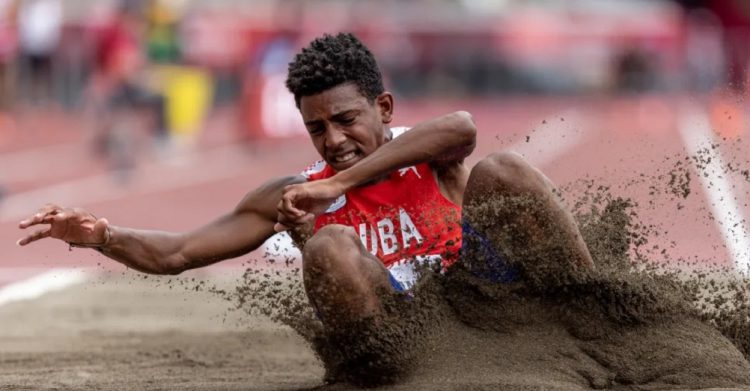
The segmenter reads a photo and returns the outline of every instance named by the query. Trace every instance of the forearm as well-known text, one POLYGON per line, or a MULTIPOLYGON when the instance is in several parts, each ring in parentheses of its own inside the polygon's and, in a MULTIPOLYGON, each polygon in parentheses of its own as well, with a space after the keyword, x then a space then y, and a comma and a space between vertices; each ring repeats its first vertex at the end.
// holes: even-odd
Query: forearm
POLYGON ((417 124, 407 132, 387 143, 349 169, 339 172, 334 178, 348 188, 354 187, 386 174, 396 169, 405 167, 424 162, 439 161, 460 160, 471 153, 475 145, 476 133, 476 128, 470 114, 466 112, 456 112, 417 124))
POLYGON ((185 270, 207 266, 214 263, 246 254, 260 247, 274 232, 273 228, 275 221, 270 219, 272 200, 280 198, 273 194, 281 186, 290 181, 276 179, 270 187, 262 187, 245 198, 235 211, 223 216, 208 224, 186 233, 172 233, 159 231, 139 230, 121 227, 110 226, 110 238, 106 245, 99 248, 101 253, 136 270, 154 274, 177 274, 185 270), (257 210, 258 206, 262 209, 262 213, 257 210))
POLYGON ((104 255, 136 270, 154 274, 176 274, 185 270, 209 265, 219 261, 240 256, 256 249, 274 234, 274 226, 277 214, 276 207, 283 188, 291 184, 304 182, 305 178, 300 175, 273 179, 247 194, 233 211, 207 224, 185 233, 174 233, 133 229, 111 225, 106 218, 98 218, 82 208, 65 208, 52 204, 47 204, 32 216, 19 222, 20 229, 41 225, 50 225, 45 229, 39 229, 16 242, 22 246, 49 237, 65 241, 73 247, 95 248, 104 255))
POLYGON ((110 238, 105 245, 96 248, 104 255, 133 269, 150 274, 176 274, 184 270, 186 266, 186 262, 180 251, 184 244, 184 234, 145 230, 139 230, 121 227, 109 226, 110 238))

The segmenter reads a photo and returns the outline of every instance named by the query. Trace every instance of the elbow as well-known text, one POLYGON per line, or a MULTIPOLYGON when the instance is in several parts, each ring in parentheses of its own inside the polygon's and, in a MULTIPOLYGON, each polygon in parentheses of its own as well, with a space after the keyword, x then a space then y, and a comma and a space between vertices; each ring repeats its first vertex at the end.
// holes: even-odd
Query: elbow
POLYGON ((466 111, 458 111, 453 114, 455 121, 455 126, 454 128, 456 136, 460 138, 460 144, 465 147, 474 146, 476 142, 477 128, 472 115, 466 111))
POLYGON ((156 275, 178 275, 187 269, 173 266, 163 265, 158 265, 147 268, 135 268, 135 269, 147 274, 156 275))
POLYGON ((156 275, 177 275, 181 273, 187 269, 176 267, 160 264, 157 265, 151 265, 147 266, 141 265, 126 265, 127 267, 145 274, 156 275))
POLYGON ((164 275, 178 275, 187 270, 188 268, 186 264, 183 260, 175 259, 165 259, 160 262, 155 262, 155 266, 149 272, 153 274, 164 275))
POLYGON ((457 111, 451 115, 454 121, 453 132, 454 137, 456 137, 454 144, 459 151, 462 158, 464 158, 472 153, 476 145, 477 128, 472 116, 468 111, 457 111))
POLYGON ((169 268, 161 272, 160 274, 165 275, 178 275, 187 270, 186 268, 172 267, 173 268, 169 268))

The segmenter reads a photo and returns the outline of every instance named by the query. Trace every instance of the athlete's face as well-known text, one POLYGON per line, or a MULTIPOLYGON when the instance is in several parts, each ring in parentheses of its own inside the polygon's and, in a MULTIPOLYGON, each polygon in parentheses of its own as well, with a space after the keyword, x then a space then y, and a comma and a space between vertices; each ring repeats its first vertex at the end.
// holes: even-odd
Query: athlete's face
POLYGON ((336 172, 350 167, 373 152, 390 139, 391 135, 388 125, 391 121, 393 106, 393 99, 390 93, 384 92, 371 103, 360 92, 356 85, 347 83, 314 95, 301 97, 300 110, 304 123, 319 154, 336 172))

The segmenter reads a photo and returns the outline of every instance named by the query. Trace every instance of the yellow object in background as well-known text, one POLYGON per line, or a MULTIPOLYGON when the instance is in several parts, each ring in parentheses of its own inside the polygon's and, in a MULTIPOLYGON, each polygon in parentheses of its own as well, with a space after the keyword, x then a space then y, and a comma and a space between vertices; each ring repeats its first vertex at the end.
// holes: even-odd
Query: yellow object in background
POLYGON ((190 138, 196 136, 201 128, 213 98, 213 81, 210 73, 199 68, 169 65, 162 68, 164 80, 163 90, 166 101, 167 123, 172 136, 179 138, 190 138))

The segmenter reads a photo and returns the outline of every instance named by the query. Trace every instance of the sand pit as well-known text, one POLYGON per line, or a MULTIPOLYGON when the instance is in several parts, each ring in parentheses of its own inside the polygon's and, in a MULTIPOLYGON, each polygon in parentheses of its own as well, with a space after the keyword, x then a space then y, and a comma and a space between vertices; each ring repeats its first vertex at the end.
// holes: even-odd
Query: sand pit
MULTIPOLYGON (((573 306, 551 298, 529 298, 524 290, 504 289, 494 290, 467 275, 443 286, 453 303, 432 303, 431 317, 419 319, 431 325, 431 331, 424 333, 407 332, 412 338, 418 334, 420 343, 415 345, 403 344, 402 351, 395 351, 392 343, 385 344, 386 356, 406 368, 401 378, 387 379, 385 389, 517 389, 522 390, 651 389, 750 388, 750 364, 734 345, 715 329, 694 316, 675 312, 659 314, 649 319, 640 316, 651 311, 642 307, 635 311, 645 311, 626 321, 620 314, 606 314, 606 306, 629 305, 616 300, 631 300, 630 297, 609 297, 616 302, 609 303, 584 300, 573 306), (584 303, 592 307, 579 306, 584 303)), ((370 381, 373 371, 384 365, 390 369, 394 364, 373 353, 383 344, 360 342, 359 346, 368 344, 366 369, 347 367, 348 382, 370 381)), ((332 389, 349 389, 352 385, 344 383, 328 386, 332 389)))
MULTIPOLYGON (((750 289, 746 281, 727 282, 714 289, 710 279, 688 279, 631 266, 646 253, 631 251, 645 245, 651 227, 636 228, 628 201, 614 198, 596 188, 579 205, 599 205, 590 212, 576 214, 599 271, 579 280, 560 279, 556 284, 527 283, 489 284, 459 267, 445 276, 428 278, 419 285, 414 298, 400 297, 389 303, 386 319, 364 322, 333 333, 321 333, 300 289, 298 269, 283 262, 253 266, 240 278, 241 271, 217 279, 185 277, 144 278, 136 273, 101 278, 31 302, 17 302, 0 308, 0 389, 59 389, 348 390, 364 383, 385 390, 573 390, 750 389, 750 374, 747 309, 750 289), (323 378, 338 380, 326 385, 323 378)), ((667 192, 683 199, 689 192, 671 192, 667 192)), ((687 186, 684 181, 673 181, 678 188, 687 186)))
MULTIPOLYGON (((133 272, 123 277, 111 278, 96 278, 92 281, 30 302, 16 302, 0 308, 0 389, 5 390, 157 390, 248 390, 303 389, 320 385, 323 373, 322 367, 302 339, 290 330, 261 318, 250 319, 228 310, 228 304, 212 294, 186 290, 166 279, 145 280, 133 272)), ((212 283, 222 284, 212 278, 212 283)))
MULTIPOLYGON (((302 328, 327 367, 329 377, 342 383, 331 385, 334 389, 373 384, 399 389, 457 389, 469 386, 484 389, 649 389, 750 388, 750 364, 742 353, 745 348, 747 322, 740 311, 745 285, 735 285, 734 309, 719 312, 727 317, 722 324, 720 317, 698 308, 697 293, 707 286, 706 282, 632 264, 633 248, 645 245, 651 228, 638 224, 630 201, 599 194, 600 208, 577 218, 597 265, 596 272, 575 276, 557 269, 564 261, 555 258, 567 254, 559 249, 547 249, 541 254, 527 254, 526 262, 533 261, 522 273, 530 278, 509 284, 489 283, 458 266, 444 276, 428 278, 416 289, 415 297, 389 300, 385 319, 374 319, 310 338, 309 329, 302 328)), ((251 311, 277 307, 273 288, 252 276, 258 272, 247 274, 244 289, 225 296, 240 302, 251 311)), ((288 322, 290 314, 272 312, 273 316, 288 322)), ((489 210, 483 216, 493 219, 489 210)))
POLYGON ((304 295, 295 285, 295 273, 277 275, 278 284, 268 282, 268 273, 262 268, 250 269, 237 290, 222 291, 223 296, 251 314, 262 313, 292 325, 311 342, 327 369, 328 378, 337 381, 324 389, 349 389, 355 386, 378 386, 384 389, 514 389, 525 390, 546 389, 561 390, 582 389, 750 389, 750 364, 737 346, 710 323, 716 320, 697 309, 694 290, 706 285, 693 280, 687 283, 672 275, 633 269, 629 262, 628 242, 639 235, 626 229, 630 222, 627 202, 611 199, 598 215, 581 222, 582 231, 591 247, 600 269, 594 274, 576 281, 562 279, 554 283, 537 286, 521 281, 509 284, 491 284, 458 267, 446 275, 426 278, 417 288, 414 298, 400 297, 388 302, 386 319, 372 319, 329 334, 318 332, 304 307, 304 295), (280 305, 281 291, 286 302, 280 305))
MULTIPOLYGON (((238 278, 239 270, 214 278, 189 276, 145 278, 136 272, 105 276, 28 303, 19 302, 0 307, 0 383, 3 389, 104 389, 301 390, 314 389, 349 390, 363 384, 385 390, 562 390, 750 389, 750 364, 737 347, 745 348, 747 324, 730 309, 710 314, 696 307, 696 290, 710 285, 706 281, 684 284, 670 275, 627 269, 628 242, 639 235, 629 231, 628 204, 608 198, 600 213, 579 221, 599 266, 599 272, 580 280, 541 286, 526 283, 490 284, 460 267, 445 275, 428 277, 419 284, 413 298, 399 297, 389 302, 387 319, 364 322, 334 333, 321 333, 301 290, 296 265, 258 263, 238 278), (718 330, 733 337, 734 344, 718 330)), ((723 294, 734 298, 733 310, 740 309, 745 285, 725 284, 723 294)))
MULTIPOLYGON (((346 391, 355 387, 346 383, 323 385, 324 368, 307 342, 286 327, 230 309, 228 303, 212 293, 188 290, 174 278, 144 280, 133 274, 113 279, 99 279, 29 303, 16 303, 0 308, 0 376, 3 390, 40 389, 90 389, 303 390, 317 388, 346 391)), ((408 371, 394 384, 379 386, 385 390, 515 389, 520 390, 653 389, 717 388, 746 389, 750 383, 750 365, 730 342, 710 326, 690 316, 670 315, 662 318, 624 324, 580 316, 579 310, 545 299, 528 299, 522 289, 491 289, 465 275, 440 288, 461 291, 453 303, 432 303, 431 316, 439 316, 431 333, 422 334, 421 349, 415 352, 408 371), (490 306, 498 311, 476 313, 490 306)), ((230 291, 233 277, 223 276, 228 281, 211 282, 230 291)))

